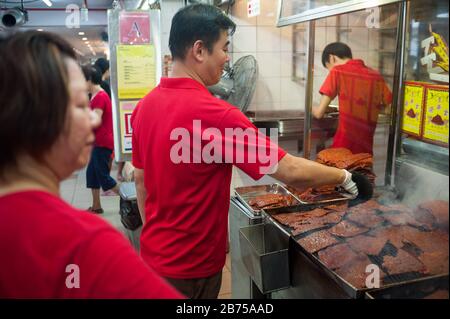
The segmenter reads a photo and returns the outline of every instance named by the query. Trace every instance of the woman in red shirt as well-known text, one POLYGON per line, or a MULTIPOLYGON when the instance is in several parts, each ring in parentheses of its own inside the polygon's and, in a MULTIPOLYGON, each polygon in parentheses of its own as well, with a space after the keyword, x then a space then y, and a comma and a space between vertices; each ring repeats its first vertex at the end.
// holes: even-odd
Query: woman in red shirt
POLYGON ((75 60, 75 54, 71 46, 59 37, 45 32, 28 31, 0 39, 0 127, 0 220, 0 298, 177 298, 182 297, 142 261, 122 235, 97 216, 86 214, 70 206, 59 197, 60 182, 87 164, 94 142, 94 129, 98 124, 98 120, 89 108, 86 82, 80 69, 75 60))

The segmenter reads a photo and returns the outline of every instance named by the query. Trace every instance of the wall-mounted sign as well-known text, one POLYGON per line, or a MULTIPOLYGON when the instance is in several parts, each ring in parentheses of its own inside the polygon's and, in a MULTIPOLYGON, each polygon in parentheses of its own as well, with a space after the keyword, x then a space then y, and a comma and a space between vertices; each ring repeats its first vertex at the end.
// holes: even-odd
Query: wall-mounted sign
POLYGON ((420 83, 406 82, 404 99, 403 116, 403 121, 402 130, 406 133, 420 137, 422 133, 422 124, 424 104, 425 91, 425 87, 420 83))
POLYGON ((131 45, 136 44, 150 44, 150 19, 148 13, 132 12, 124 12, 120 12, 119 21, 120 44, 127 44, 131 45))
POLYGON ((131 153, 132 149, 132 145, 131 143, 132 137, 131 116, 138 102, 139 101, 122 101, 118 104, 120 104, 120 122, 122 145, 122 153, 131 153))
POLYGON ((431 31, 431 25, 430 30, 431 36, 428 38, 422 41, 421 46, 424 50, 424 56, 421 60, 421 64, 425 66, 426 65, 431 80, 445 83, 449 83, 449 73, 448 75, 449 68, 448 47, 441 35, 431 31))
POLYGON ((260 0, 248 0, 247 3, 247 9, 248 17, 255 17, 261 14, 261 7, 260 0))
POLYGON ((118 96, 120 100, 125 99, 139 99, 146 95, 149 91, 155 87, 156 83, 156 64, 155 49, 153 45, 117 45, 117 67, 118 89, 118 96))
POLYGON ((428 88, 426 92, 426 109, 424 121, 424 127, 423 138, 431 141, 449 145, 448 144, 449 140, 449 98, 448 87, 442 86, 434 86, 428 88))

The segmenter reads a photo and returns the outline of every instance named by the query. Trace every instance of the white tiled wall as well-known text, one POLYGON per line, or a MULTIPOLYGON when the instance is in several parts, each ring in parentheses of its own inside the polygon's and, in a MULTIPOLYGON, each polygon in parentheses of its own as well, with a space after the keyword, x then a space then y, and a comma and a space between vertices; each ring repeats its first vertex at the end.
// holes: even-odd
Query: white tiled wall
POLYGON ((246 8, 247 0, 237 0, 232 10, 232 17, 238 27, 235 34, 232 39, 232 59, 234 63, 241 57, 247 55, 252 55, 257 59, 259 68, 259 76, 257 81, 255 94, 249 109, 254 111, 261 110, 303 109, 304 103, 304 85, 299 85, 291 80, 292 72, 292 27, 276 28, 277 5, 278 1, 270 0, 261 0, 261 13, 258 17, 248 18, 246 8))

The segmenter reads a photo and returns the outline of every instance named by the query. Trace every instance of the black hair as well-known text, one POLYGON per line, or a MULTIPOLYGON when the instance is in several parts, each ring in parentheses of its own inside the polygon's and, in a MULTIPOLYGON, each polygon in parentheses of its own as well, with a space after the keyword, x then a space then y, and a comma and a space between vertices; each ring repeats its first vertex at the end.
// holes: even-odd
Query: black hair
POLYGON ((94 64, 100 70, 102 75, 107 71, 108 71, 110 66, 109 61, 104 58, 98 58, 94 64))
POLYGON ((71 45, 59 36, 46 32, 28 31, 9 34, 0 40, 0 99, 0 148, 2 152, 0 159, 0 178, 6 167, 17 165, 17 157, 21 154, 27 154, 37 159, 41 159, 45 152, 49 150, 56 141, 62 132, 66 123, 66 115, 70 99, 69 78, 67 67, 67 60, 76 58, 75 53, 71 45))
POLYGON ((96 85, 100 85, 102 82, 102 77, 101 70, 96 66, 88 65, 84 65, 82 68, 83 73, 86 80, 86 81, 90 81, 94 84, 96 85))
POLYGON ((347 58, 353 59, 352 58, 352 52, 349 46, 341 42, 335 42, 327 45, 324 50, 322 54, 322 63, 325 68, 326 64, 330 62, 329 61, 330 55, 334 55, 342 59, 347 58))
POLYGON ((194 43, 199 40, 203 41, 207 49, 211 54, 214 45, 219 39, 222 31, 229 31, 230 36, 234 33, 237 25, 219 8, 213 5, 199 4, 194 4, 185 7, 178 11, 173 18, 170 32, 169 45, 173 59, 184 59, 186 55, 186 51, 193 46, 194 43))

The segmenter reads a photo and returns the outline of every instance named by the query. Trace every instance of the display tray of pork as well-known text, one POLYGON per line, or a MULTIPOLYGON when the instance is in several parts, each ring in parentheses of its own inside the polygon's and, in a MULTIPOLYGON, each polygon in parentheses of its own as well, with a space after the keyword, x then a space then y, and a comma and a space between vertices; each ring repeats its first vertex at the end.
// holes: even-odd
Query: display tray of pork
MULTIPOLYGON (((295 247, 312 262, 305 263, 304 267, 309 267, 312 263, 322 275, 331 278, 352 298, 362 298, 366 292, 375 288, 387 288, 400 289, 401 286, 417 280, 435 276, 448 275, 449 263, 449 202, 437 200, 426 201, 416 207, 409 207, 400 203, 383 203, 381 197, 350 207, 348 202, 330 205, 302 205, 298 207, 264 209, 263 214, 281 230, 289 234, 295 243, 295 247)), ((326 287, 318 287, 324 283, 316 282, 318 289, 326 290, 326 287)))
POLYGON ((282 185, 275 183, 276 184, 241 187, 235 188, 235 194, 239 201, 250 211, 256 215, 260 215, 262 209, 286 208, 299 205, 300 203, 296 197, 284 187, 282 185))

